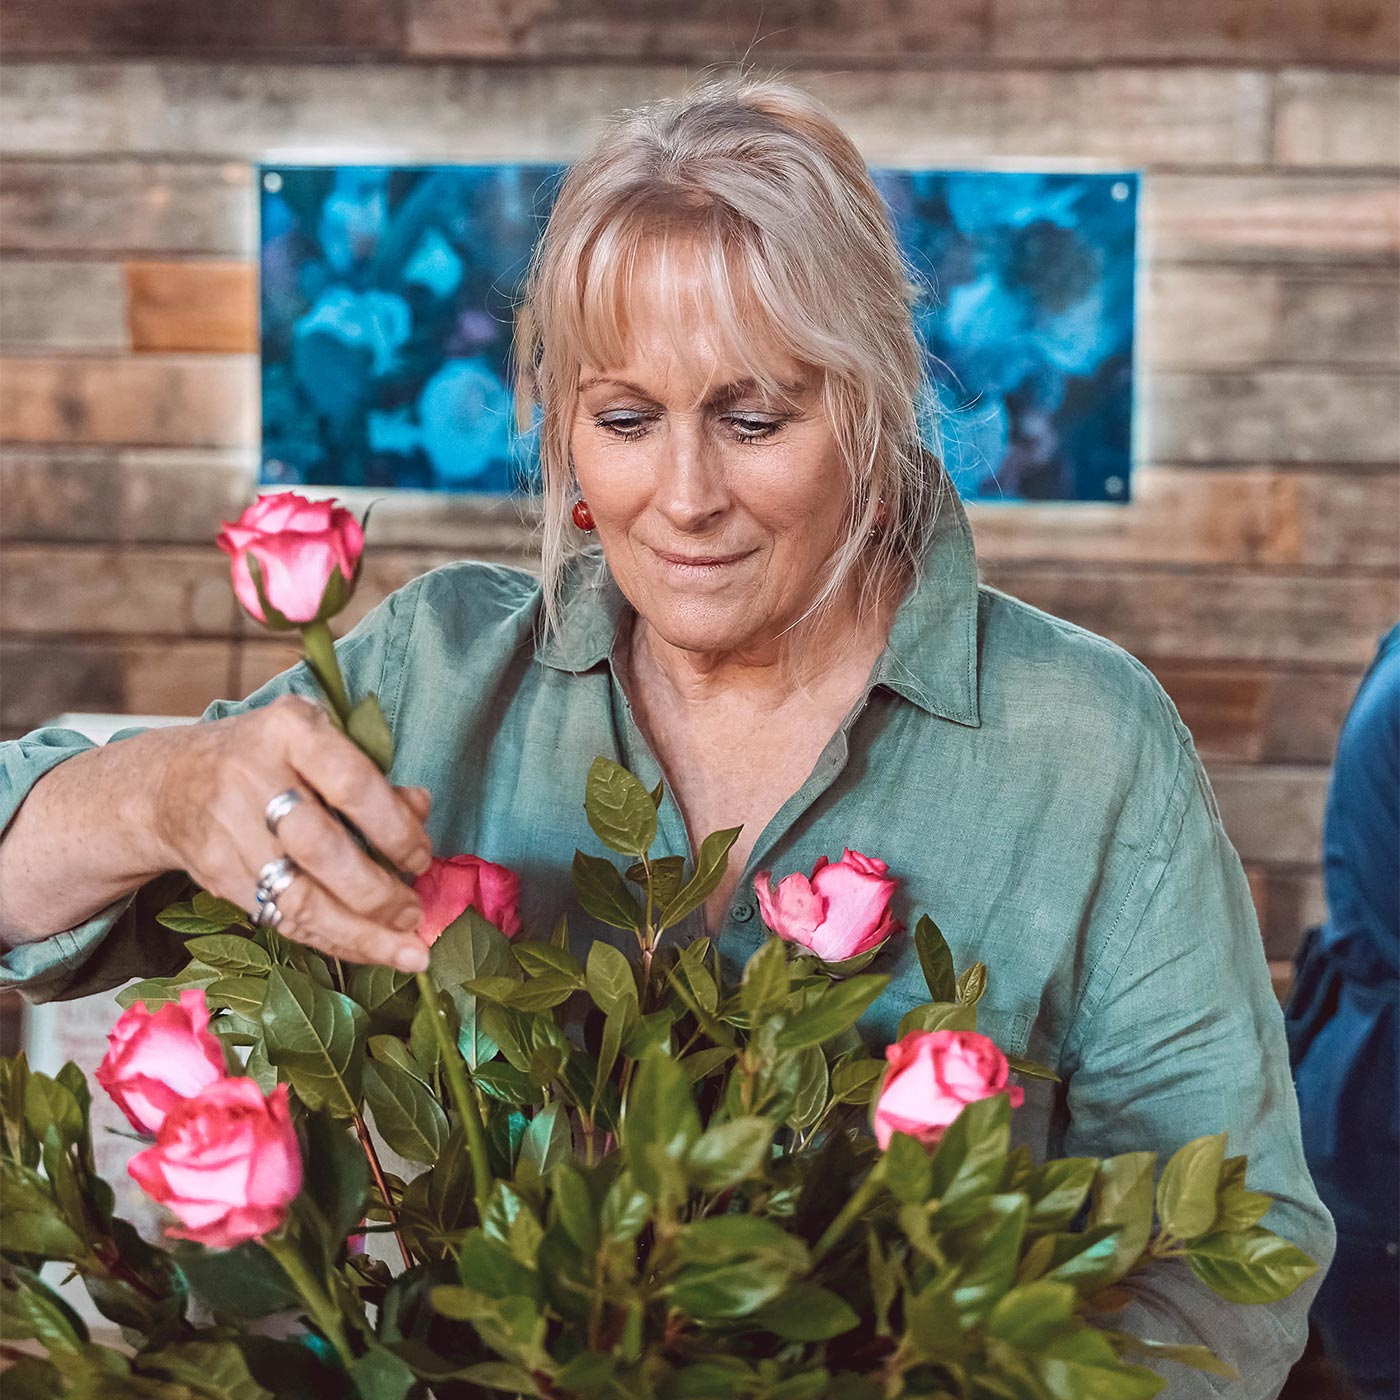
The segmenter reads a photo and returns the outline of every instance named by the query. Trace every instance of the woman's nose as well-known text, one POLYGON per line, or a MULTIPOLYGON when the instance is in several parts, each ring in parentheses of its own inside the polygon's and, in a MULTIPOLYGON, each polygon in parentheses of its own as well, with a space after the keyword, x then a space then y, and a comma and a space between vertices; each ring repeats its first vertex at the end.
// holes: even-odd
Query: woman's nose
POLYGON ((716 448, 699 428, 683 427, 673 430, 666 445, 665 458, 658 473, 654 505, 679 530, 691 533, 705 528, 726 511, 730 503, 723 464, 716 448))

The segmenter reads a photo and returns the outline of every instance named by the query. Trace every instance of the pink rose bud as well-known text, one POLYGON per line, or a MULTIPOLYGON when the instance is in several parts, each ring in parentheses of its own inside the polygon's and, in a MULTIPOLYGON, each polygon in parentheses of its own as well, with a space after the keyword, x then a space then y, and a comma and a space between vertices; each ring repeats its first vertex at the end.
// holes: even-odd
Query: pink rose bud
POLYGON ((773 888, 769 871, 760 872, 753 883, 766 926, 781 938, 804 945, 825 962, 842 962, 875 948, 904 927, 889 914, 889 905, 899 881, 887 876, 888 866, 882 861, 846 848, 840 861, 832 865, 825 856, 818 858, 810 878, 798 872, 788 876, 773 888))
POLYGON ((268 1098, 250 1078, 227 1078, 177 1105, 168 1115, 155 1145, 137 1154, 129 1163, 129 1173, 145 1192, 175 1214, 183 1226, 167 1233, 222 1250, 277 1230, 302 1187, 303 1165, 289 1107, 287 1085, 278 1085, 268 1098))
POLYGON ((108 1036, 109 1049, 95 1072, 95 1077, 138 1132, 153 1136, 159 1132, 170 1110, 226 1076, 226 1063, 220 1040, 208 1029, 209 1011, 203 989, 182 990, 178 1002, 168 1002, 152 1012, 140 1002, 125 1010, 108 1036))
POLYGON ((1004 1055, 989 1038, 978 1033, 942 1030, 911 1032, 885 1050, 889 1067, 875 1108, 875 1132, 881 1150, 887 1148, 894 1132, 905 1133, 931 1148, 967 1104, 1007 1091, 1013 1109, 1022 1106, 1024 1090, 1007 1084, 1009 1066, 1004 1055))
POLYGON ((276 627, 282 622, 298 625, 331 617, 345 606, 352 593, 364 541, 361 525, 349 511, 328 501, 312 502, 293 492, 260 494, 235 522, 224 522, 216 543, 232 560, 233 588, 240 603, 255 620, 276 627), (264 598, 279 617, 266 617, 249 566, 250 557, 259 564, 264 598))
POLYGON ((422 914, 417 933, 430 948, 447 927, 469 908, 473 908, 509 938, 521 932, 522 924, 519 912, 520 880, 517 874, 506 867, 466 854, 448 858, 434 858, 428 870, 416 879, 413 887, 422 902, 422 914))

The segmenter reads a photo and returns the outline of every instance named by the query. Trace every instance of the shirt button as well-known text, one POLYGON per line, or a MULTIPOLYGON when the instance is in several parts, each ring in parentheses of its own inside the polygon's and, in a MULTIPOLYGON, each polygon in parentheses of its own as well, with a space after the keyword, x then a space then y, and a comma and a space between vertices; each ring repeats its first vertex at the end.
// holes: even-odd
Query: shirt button
POLYGON ((746 923, 753 918, 755 911, 754 906, 748 902, 740 902, 733 907, 731 912, 735 922, 746 923))

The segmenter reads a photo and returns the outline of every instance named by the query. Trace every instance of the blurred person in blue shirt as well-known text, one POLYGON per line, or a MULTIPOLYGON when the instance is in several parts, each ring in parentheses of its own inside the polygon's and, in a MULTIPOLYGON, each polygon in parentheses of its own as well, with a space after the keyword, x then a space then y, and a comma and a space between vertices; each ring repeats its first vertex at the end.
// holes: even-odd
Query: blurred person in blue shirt
POLYGON ((1288 1012, 1288 1030, 1307 1159, 1319 1193, 1336 1220, 1337 1256, 1314 1304, 1313 1317, 1331 1355, 1343 1365, 1355 1390, 1367 1400, 1400 1397, 1400 973, 1400 625, 1388 632, 1361 684, 1342 730, 1328 794, 1323 840, 1327 919, 1310 932, 1298 954, 1297 977, 1288 1012))

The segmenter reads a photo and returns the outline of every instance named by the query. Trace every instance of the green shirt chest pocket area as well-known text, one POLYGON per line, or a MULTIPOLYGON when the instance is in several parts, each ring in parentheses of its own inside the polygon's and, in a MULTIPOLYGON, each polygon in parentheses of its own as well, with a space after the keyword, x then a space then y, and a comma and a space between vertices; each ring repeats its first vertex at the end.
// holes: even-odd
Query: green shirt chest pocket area
MULTIPOLYGON (((910 1010, 929 1003, 931 999, 921 971, 916 962, 913 967, 896 967, 889 984, 860 1022, 861 1033, 874 1052, 879 1053, 896 1038, 899 1023, 910 1010)), ((1012 988, 991 986, 976 1004, 977 1032, 986 1036, 1007 1056, 1026 1057, 1037 1009, 1033 1002, 1012 997, 1012 988)))

